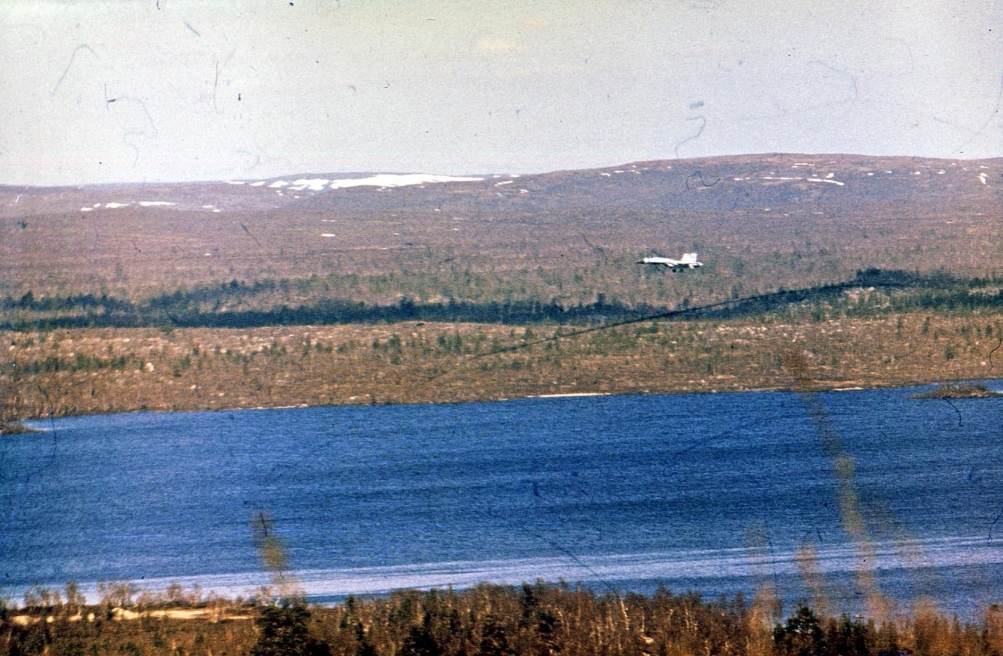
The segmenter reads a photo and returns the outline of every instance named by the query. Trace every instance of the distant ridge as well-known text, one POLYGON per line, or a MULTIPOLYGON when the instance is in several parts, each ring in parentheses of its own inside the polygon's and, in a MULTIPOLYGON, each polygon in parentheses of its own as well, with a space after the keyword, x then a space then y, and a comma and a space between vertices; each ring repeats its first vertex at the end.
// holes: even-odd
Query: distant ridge
POLYGON ((676 160, 652 160, 607 167, 532 174, 498 174, 451 176, 423 173, 382 173, 306 174, 209 182, 100 185, 73 187, 0 186, 0 210, 6 215, 21 215, 26 201, 42 202, 46 212, 103 212, 127 209, 146 212, 187 211, 223 212, 283 208, 355 210, 384 209, 395 207, 436 207, 458 197, 477 200, 482 210, 501 208, 532 211, 557 207, 602 205, 628 207, 663 207, 678 210, 732 211, 743 208, 816 203, 822 198, 842 204, 913 201, 936 202, 965 198, 977 203, 1003 191, 1003 159, 959 160, 893 156, 763 154, 676 160))

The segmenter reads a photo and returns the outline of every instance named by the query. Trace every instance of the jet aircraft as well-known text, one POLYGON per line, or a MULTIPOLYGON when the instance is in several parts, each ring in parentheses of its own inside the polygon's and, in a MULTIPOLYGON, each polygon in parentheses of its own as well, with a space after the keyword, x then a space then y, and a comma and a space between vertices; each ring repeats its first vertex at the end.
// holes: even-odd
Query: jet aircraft
POLYGON ((657 266, 662 266, 675 272, 681 271, 687 269, 693 269, 703 266, 703 263, 697 260, 697 253, 684 253, 679 260, 660 256, 648 256, 636 262, 640 264, 649 264, 657 266))

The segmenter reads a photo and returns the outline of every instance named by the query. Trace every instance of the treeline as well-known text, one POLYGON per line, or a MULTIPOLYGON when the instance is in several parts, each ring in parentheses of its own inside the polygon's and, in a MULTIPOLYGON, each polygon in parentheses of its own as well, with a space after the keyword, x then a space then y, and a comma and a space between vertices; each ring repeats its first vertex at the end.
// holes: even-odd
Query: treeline
POLYGON ((43 359, 26 362, 16 366, 17 373, 24 375, 65 371, 99 371, 103 369, 122 371, 128 368, 135 368, 143 364, 135 355, 117 356, 105 359, 94 356, 82 354, 76 354, 71 358, 62 358, 51 355, 43 359))
POLYGON ((331 300, 292 307, 284 305, 265 310, 203 310, 184 304, 158 299, 141 305, 118 300, 110 306, 75 306, 71 312, 49 312, 32 307, 15 309, 24 310, 0 321, 0 330, 41 331, 63 328, 136 328, 140 327, 213 328, 247 328, 286 325, 373 324, 412 321, 490 323, 517 325, 544 323, 566 324, 591 323, 642 317, 658 313, 660 309, 647 306, 633 307, 598 300, 592 304, 564 307, 555 302, 521 301, 477 303, 452 301, 444 303, 416 303, 406 298, 393 305, 369 305, 362 302, 331 300))
POLYGON ((289 291, 296 286, 287 281, 229 282, 221 285, 163 295, 137 303, 104 295, 92 294, 36 299, 30 291, 19 298, 0 299, 0 329, 25 331, 64 328, 204 327, 217 328, 247 328, 282 325, 372 324, 411 321, 489 323, 519 325, 544 323, 561 324, 597 324, 667 317, 721 319, 757 316, 810 306, 814 318, 825 318, 825 312, 847 316, 866 316, 881 312, 906 312, 916 310, 955 312, 1003 308, 1003 289, 994 293, 978 291, 1003 284, 989 279, 960 279, 945 273, 926 274, 868 269, 843 282, 799 289, 732 297, 708 304, 692 305, 687 298, 673 308, 633 305, 607 301, 601 293, 592 304, 563 305, 556 300, 466 301, 451 299, 445 302, 417 302, 408 298, 389 305, 373 305, 358 301, 328 299, 295 305, 283 304, 266 308, 249 307, 248 299, 270 296, 277 290, 289 291), (886 292, 878 299, 847 298, 846 292, 873 288, 886 292))
POLYGON ((53 312, 83 309, 84 310, 100 310, 106 312, 123 312, 131 310, 133 306, 130 302, 117 299, 106 294, 97 295, 93 294, 85 294, 37 298, 29 291, 16 299, 9 297, 0 299, 0 310, 8 311, 15 310, 26 310, 36 312, 53 312))
POLYGON ((586 656, 601 655, 636 656, 705 654, 712 656, 954 656, 997 656, 1003 652, 1003 610, 991 605, 980 624, 963 624, 926 608, 904 618, 880 622, 858 618, 821 616, 804 605, 782 620, 776 600, 766 594, 750 603, 743 597, 706 601, 694 593, 675 595, 662 588, 652 595, 599 593, 585 589, 538 584, 515 587, 484 584, 466 591, 398 591, 384 597, 348 600, 335 607, 309 606, 297 598, 260 605, 234 602, 224 608, 217 599, 213 603, 213 614, 186 620, 170 619, 154 607, 133 603, 133 621, 108 602, 99 606, 37 605, 22 611, 0 608, 0 653, 15 655, 118 653, 144 655, 204 653, 267 656, 290 654, 353 656, 586 656))
POLYGON ((1003 285, 1001 281, 980 278, 962 279, 946 273, 921 274, 895 270, 872 269, 857 271, 854 278, 843 282, 792 290, 780 289, 775 292, 753 295, 698 307, 684 308, 688 317, 703 319, 727 319, 751 317, 780 313, 790 319, 800 314, 816 320, 841 316, 854 317, 870 317, 885 313, 899 313, 915 311, 970 312, 982 309, 1003 309, 1003 289, 993 293, 982 291, 1003 285), (866 291, 863 297, 847 295, 854 291, 866 291))

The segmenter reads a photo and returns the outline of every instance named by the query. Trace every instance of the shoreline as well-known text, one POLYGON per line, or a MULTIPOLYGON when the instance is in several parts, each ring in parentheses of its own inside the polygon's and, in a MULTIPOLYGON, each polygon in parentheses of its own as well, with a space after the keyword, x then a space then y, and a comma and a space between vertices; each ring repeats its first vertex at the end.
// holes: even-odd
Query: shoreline
MULTIPOLYGON (((498 403, 539 399, 565 399, 624 396, 666 396, 716 394, 783 393, 801 394, 901 389, 938 385, 947 385, 1003 381, 1003 377, 1002 378, 966 379, 947 381, 940 379, 884 382, 866 385, 848 386, 815 385, 808 387, 788 386, 698 390, 639 392, 635 390, 620 392, 594 392, 516 396, 493 398, 434 401, 389 401, 377 403, 292 404, 268 406, 179 407, 167 409, 143 409, 129 408, 61 415, 27 416, 18 422, 22 429, 10 432, 0 432, 0 436, 40 434, 48 432, 46 428, 36 424, 47 420, 108 415, 151 413, 188 413, 279 410, 339 407, 424 405, 452 405, 474 403, 498 403)), ((971 397, 950 397, 951 400, 967 400, 971 398, 1003 398, 1003 392, 987 396, 971 397)), ((912 395, 912 400, 941 400, 941 397, 927 397, 912 395)))
POLYGON ((887 388, 988 380, 1003 377, 992 357, 1003 331, 1000 315, 952 317, 919 312, 908 314, 811 322, 765 320, 651 322, 570 337, 561 334, 558 326, 514 327, 494 324, 406 323, 380 325, 286 326, 250 329, 79 329, 37 333, 0 332, 10 346, 5 357, 11 364, 0 377, 0 405, 6 401, 4 421, 144 411, 213 411, 257 408, 454 403, 599 395, 726 393, 756 391, 825 391, 887 388))

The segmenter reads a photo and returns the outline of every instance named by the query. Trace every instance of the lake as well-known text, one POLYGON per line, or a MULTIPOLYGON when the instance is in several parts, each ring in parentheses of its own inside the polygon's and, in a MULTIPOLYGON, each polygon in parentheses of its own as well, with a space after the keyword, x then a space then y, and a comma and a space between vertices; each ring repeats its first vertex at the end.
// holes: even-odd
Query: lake
POLYGON ((867 596, 882 593, 905 611, 920 597, 932 597, 942 609, 968 617, 1003 596, 1003 399, 912 400, 915 388, 802 394, 771 392, 699 395, 544 398, 472 404, 301 408, 220 412, 120 414, 28 422, 38 433, 2 437, 0 448, 0 588, 18 597, 33 584, 57 588, 76 580, 94 601, 96 581, 126 579, 158 591, 174 581, 232 596, 246 594, 271 580, 258 554, 262 527, 284 547, 289 576, 316 602, 404 587, 467 586, 483 581, 518 583, 542 578, 606 590, 696 590, 708 597, 772 588, 789 605, 822 593, 839 612, 862 612, 867 596))

